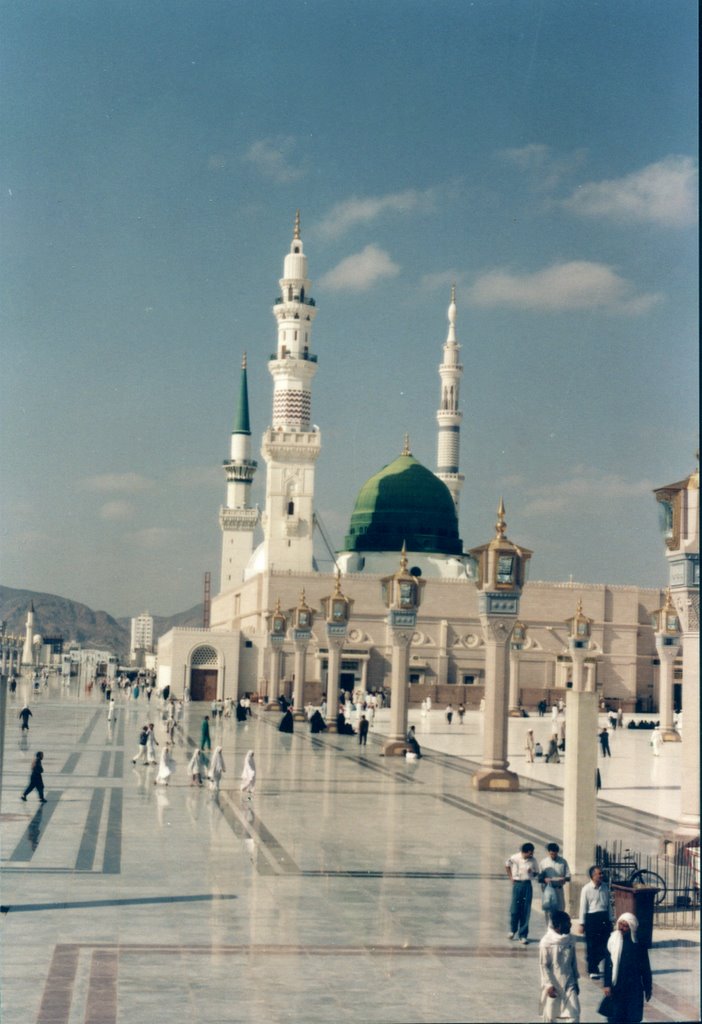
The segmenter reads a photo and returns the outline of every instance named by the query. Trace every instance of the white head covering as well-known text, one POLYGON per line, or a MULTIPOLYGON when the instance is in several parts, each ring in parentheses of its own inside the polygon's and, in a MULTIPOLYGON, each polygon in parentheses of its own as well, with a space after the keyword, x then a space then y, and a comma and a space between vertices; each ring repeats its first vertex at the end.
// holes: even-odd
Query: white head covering
POLYGON ((212 762, 212 772, 217 771, 222 772, 226 770, 224 764, 221 746, 216 746, 214 752, 212 762))
POLYGON ((246 755, 241 777, 241 791, 252 789, 255 782, 256 774, 256 770, 253 750, 249 750, 246 755))
MULTIPOLYGON (((611 957, 612 963, 612 985, 616 984, 621 953, 624 940, 623 935, 615 925, 615 929, 611 934, 607 943, 607 947, 611 957)), ((623 913, 617 920, 617 927, 620 921, 628 922, 632 943, 638 942, 636 936, 639 925, 638 919, 632 913, 623 913)))

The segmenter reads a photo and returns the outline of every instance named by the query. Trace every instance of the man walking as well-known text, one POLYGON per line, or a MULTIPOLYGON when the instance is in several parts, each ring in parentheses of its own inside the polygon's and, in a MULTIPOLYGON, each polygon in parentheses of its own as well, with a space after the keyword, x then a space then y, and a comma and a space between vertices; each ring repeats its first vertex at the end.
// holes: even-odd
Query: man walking
POLYGON ((21 726, 21 732, 28 731, 29 729, 29 718, 32 717, 32 712, 26 704, 19 713, 19 717, 22 723, 21 726))
POLYGON ((39 750, 36 754, 32 762, 29 783, 21 796, 21 800, 25 802, 28 795, 36 788, 40 803, 43 804, 47 802, 44 796, 44 787, 42 775, 43 773, 43 752, 39 750))
POLYGON ((367 745, 367 739, 369 728, 369 723, 365 715, 361 715, 359 723, 359 745, 367 745))
POLYGON ((509 858, 505 863, 506 873, 512 884, 512 890, 510 910, 510 930, 508 934, 509 939, 518 938, 523 945, 527 945, 532 896, 532 882, 539 874, 538 863, 533 855, 535 847, 533 843, 527 842, 522 845, 520 851, 509 858))
POLYGON ((204 751, 206 749, 211 751, 211 741, 209 725, 209 716, 205 715, 202 721, 201 728, 200 750, 204 751))
POLYGON ((600 963, 606 957, 607 943, 611 930, 611 909, 609 888, 603 880, 603 873, 600 867, 593 865, 589 870, 590 881, 582 888, 580 900, 580 932, 585 935, 587 952, 587 965, 590 979, 600 978, 600 963))
POLYGON ((570 933, 571 923, 569 915, 563 911, 555 910, 546 933, 540 941, 539 952, 539 959, 541 982, 541 1009, 544 1022, 554 1022, 565 1017, 573 1024, 578 1024, 580 1016, 578 973, 575 942, 570 933))

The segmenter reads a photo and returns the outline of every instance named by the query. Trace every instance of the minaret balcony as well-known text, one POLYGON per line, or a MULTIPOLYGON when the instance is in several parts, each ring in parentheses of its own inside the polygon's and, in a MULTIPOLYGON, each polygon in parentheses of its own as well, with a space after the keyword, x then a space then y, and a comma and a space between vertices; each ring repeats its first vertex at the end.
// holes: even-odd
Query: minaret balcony
POLYGON ((253 531, 259 520, 259 510, 255 508, 251 509, 243 508, 237 508, 221 507, 219 515, 220 526, 222 530, 253 531))
POLYGON ((291 360, 296 359, 316 363, 318 362, 318 358, 317 354, 306 352, 293 353, 286 349, 284 349, 279 356, 278 352, 270 354, 270 361, 274 361, 291 360))

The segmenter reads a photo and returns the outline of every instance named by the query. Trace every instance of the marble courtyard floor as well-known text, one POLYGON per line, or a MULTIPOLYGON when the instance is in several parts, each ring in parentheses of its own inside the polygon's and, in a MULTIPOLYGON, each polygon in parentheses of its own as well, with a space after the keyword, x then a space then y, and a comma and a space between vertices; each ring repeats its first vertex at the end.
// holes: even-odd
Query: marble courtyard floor
MULTIPOLYGON (((448 728, 442 710, 410 714, 426 756, 415 764, 379 756, 390 713, 380 712, 366 749, 354 737, 314 736, 299 722, 292 737, 278 733, 279 714, 258 712, 244 725, 226 719, 213 728, 213 744, 222 743, 227 770, 219 796, 190 786, 186 768, 206 707, 190 704, 175 743, 176 770, 168 787, 154 786, 156 768, 132 766, 140 724, 156 720, 159 741, 166 740, 156 701, 121 702, 115 725, 108 728, 104 701, 61 694, 54 684, 34 701, 28 743, 21 743, 17 715, 22 699, 8 698, 2 800, 2 1019, 5 1024, 211 1024, 469 1022, 527 1022, 538 1021, 538 939, 544 931, 537 898, 532 911, 532 944, 526 947, 507 941, 508 885, 502 863, 528 838, 542 857, 548 840, 562 840, 562 765, 525 765, 522 748, 525 720, 510 725, 510 757, 523 786, 518 793, 477 793, 470 784, 481 749, 479 712, 448 728), (35 793, 19 802, 35 750, 43 749, 48 803, 40 808, 35 793), (255 750, 259 781, 253 801, 241 798, 238 781, 247 749, 255 750)), ((605 787, 599 801, 598 839, 620 839, 634 850, 652 850, 677 815, 679 746, 667 743, 660 758, 652 759, 647 734, 623 731, 612 737, 612 759, 601 765, 605 787)), ((699 948, 697 932, 654 932, 654 998, 646 1008, 645 1021, 699 1020, 699 948)), ((595 1021, 602 988, 585 976, 581 983, 582 1021, 595 1021)), ((528 724, 548 736, 551 723, 533 717, 528 724)), ((578 942, 582 974, 584 945, 578 942)))

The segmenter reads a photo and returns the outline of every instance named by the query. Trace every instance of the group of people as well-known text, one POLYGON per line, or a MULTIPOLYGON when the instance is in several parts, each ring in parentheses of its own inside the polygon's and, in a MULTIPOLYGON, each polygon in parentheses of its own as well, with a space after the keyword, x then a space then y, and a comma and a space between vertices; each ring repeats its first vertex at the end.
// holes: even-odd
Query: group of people
MULTIPOLYGON (((570 881, 570 869, 555 842, 547 844, 546 855, 539 863, 534 855, 534 844, 526 841, 519 851, 507 859, 504 867, 512 885, 508 938, 527 945, 534 882, 541 885, 546 931, 539 944, 540 990, 540 1011, 545 1022, 554 1022, 566 1016, 574 1024, 580 1021, 579 976, 571 918, 565 910, 564 886, 570 881)), ((598 1011, 612 1024, 635 1024, 642 1021, 644 1002, 650 1000, 652 992, 652 977, 646 944, 637 937, 639 923, 634 914, 626 913, 620 915, 613 930, 610 895, 601 869, 594 865, 589 869, 590 881, 582 888, 579 909, 581 934, 585 936, 589 979, 603 981, 603 998, 598 1011)))

